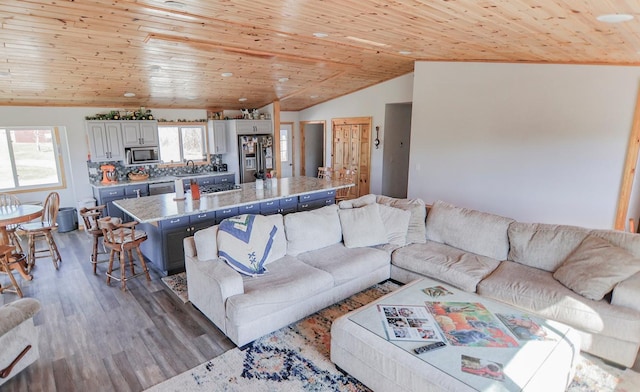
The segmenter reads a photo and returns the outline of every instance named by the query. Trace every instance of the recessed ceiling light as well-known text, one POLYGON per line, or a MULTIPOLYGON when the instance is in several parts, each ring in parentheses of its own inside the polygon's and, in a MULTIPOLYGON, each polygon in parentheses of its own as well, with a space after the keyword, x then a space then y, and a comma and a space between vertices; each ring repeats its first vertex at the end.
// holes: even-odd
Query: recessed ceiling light
POLYGON ((327 33, 317 32, 312 34, 314 35, 313 36, 317 38, 323 38, 328 37, 328 34, 327 33))
POLYGON ((125 92, 124 95, 126 97, 135 97, 136 95, 135 93, 131 92, 125 92))
POLYGON ((410 51, 399 51, 398 53, 402 55, 409 55, 413 53, 410 51))
POLYGON ((166 5, 173 8, 184 8, 185 6, 185 4, 178 1, 168 0, 163 3, 166 5))
POLYGON ((281 78, 279 78, 278 81, 283 83, 289 80, 289 78, 285 77, 281 78))
POLYGON ((220 74, 222 75, 220 76, 225 77, 229 77, 233 76, 233 73, 231 72, 225 72, 220 74))
POLYGON ((606 14, 602 15, 598 15, 596 19, 601 22, 610 23, 617 23, 624 22, 632 20, 635 16, 628 14, 606 14))
POLYGON ((241 102, 243 102, 247 101, 247 98, 246 98, 242 97, 244 98, 239 98, 240 103, 241 102))

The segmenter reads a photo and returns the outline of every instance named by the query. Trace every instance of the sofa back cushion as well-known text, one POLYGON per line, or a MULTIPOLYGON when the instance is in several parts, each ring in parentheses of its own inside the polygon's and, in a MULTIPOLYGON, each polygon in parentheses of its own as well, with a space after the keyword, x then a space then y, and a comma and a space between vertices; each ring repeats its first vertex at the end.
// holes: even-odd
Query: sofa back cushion
POLYGON ((380 204, 408 211, 411 213, 406 241, 407 244, 416 243, 426 243, 425 231, 426 207, 424 201, 420 199, 399 199, 381 195, 378 195, 376 199, 377 203, 380 204))
POLYGON ((622 248, 626 250, 636 257, 640 257, 640 235, 633 233, 626 232, 614 230, 592 230, 591 233, 593 235, 604 239, 616 246, 622 248))
POLYGON ((379 205, 375 203, 358 208, 339 209, 338 213, 342 229, 344 245, 348 248, 354 248, 372 246, 388 243, 386 231, 379 210, 379 205))
POLYGON ((338 214, 338 207, 335 205, 330 205, 319 209, 288 214, 284 216, 284 224, 287 242, 287 254, 294 256, 307 251, 318 249, 338 243, 342 241, 342 234, 340 220, 338 214))
POLYGON ((509 243, 507 233, 508 227, 514 220, 509 218, 465 208, 455 206, 442 201, 436 201, 428 214, 426 222, 426 236, 428 240, 443 243, 459 249, 499 260, 506 260, 509 249, 509 243))
POLYGON ((508 232, 510 248, 508 258, 518 263, 550 272, 554 272, 588 235, 591 230, 574 226, 515 222, 510 225, 508 232))

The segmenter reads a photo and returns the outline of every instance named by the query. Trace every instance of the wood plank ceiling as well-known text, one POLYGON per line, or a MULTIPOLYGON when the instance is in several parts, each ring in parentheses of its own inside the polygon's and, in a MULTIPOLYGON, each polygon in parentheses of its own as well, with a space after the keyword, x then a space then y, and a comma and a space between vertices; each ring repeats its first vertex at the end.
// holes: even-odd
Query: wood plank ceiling
POLYGON ((639 65, 640 61, 640 1, 516 0, 486 1, 476 0, 174 0, 7 0, 0 3, 0 105, 94 106, 123 107, 235 109, 259 107, 280 100, 282 110, 299 110, 411 72, 415 60, 639 65), (608 24, 595 20, 599 14, 631 13, 636 19, 624 23, 608 24), (124 98, 124 92, 134 92, 136 97, 124 98), (221 76, 230 71, 234 76, 221 76))

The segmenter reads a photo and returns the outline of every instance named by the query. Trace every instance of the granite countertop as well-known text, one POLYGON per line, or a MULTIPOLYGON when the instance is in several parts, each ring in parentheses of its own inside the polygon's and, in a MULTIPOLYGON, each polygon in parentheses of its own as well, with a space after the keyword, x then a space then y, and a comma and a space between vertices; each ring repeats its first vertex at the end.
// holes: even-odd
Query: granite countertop
POLYGON ((319 179, 312 177, 292 177, 276 180, 277 185, 268 187, 265 180, 264 189, 256 189, 256 183, 239 184, 240 189, 210 194, 202 194, 199 200, 192 200, 190 195, 187 191, 185 200, 174 200, 176 193, 171 193, 137 198, 117 200, 112 203, 136 220, 143 223, 150 223, 168 219, 192 215, 199 213, 212 211, 283 198, 290 196, 297 196, 327 190, 343 188, 353 186, 352 182, 341 180, 333 180, 319 179))
POLYGON ((203 172, 187 175, 182 175, 178 176, 174 175, 170 175, 155 177, 150 177, 145 180, 134 181, 130 180, 118 181, 110 183, 103 183, 99 181, 90 183, 95 188, 104 188, 122 186, 130 185, 135 184, 149 184, 167 182, 172 182, 177 179, 188 179, 202 177, 218 176, 227 175, 235 175, 235 172, 203 172))

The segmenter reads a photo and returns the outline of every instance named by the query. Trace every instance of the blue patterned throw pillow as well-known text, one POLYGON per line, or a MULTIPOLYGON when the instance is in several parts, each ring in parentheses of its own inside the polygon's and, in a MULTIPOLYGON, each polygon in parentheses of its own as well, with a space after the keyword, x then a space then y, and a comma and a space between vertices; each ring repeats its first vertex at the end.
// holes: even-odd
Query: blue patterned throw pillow
POLYGON ((277 231, 277 227, 271 223, 267 218, 261 215, 245 214, 225 219, 220 223, 217 236, 218 250, 219 257, 226 261, 234 269, 243 274, 251 276, 255 276, 263 274, 267 271, 264 265, 268 257, 273 245, 274 237, 277 231))

